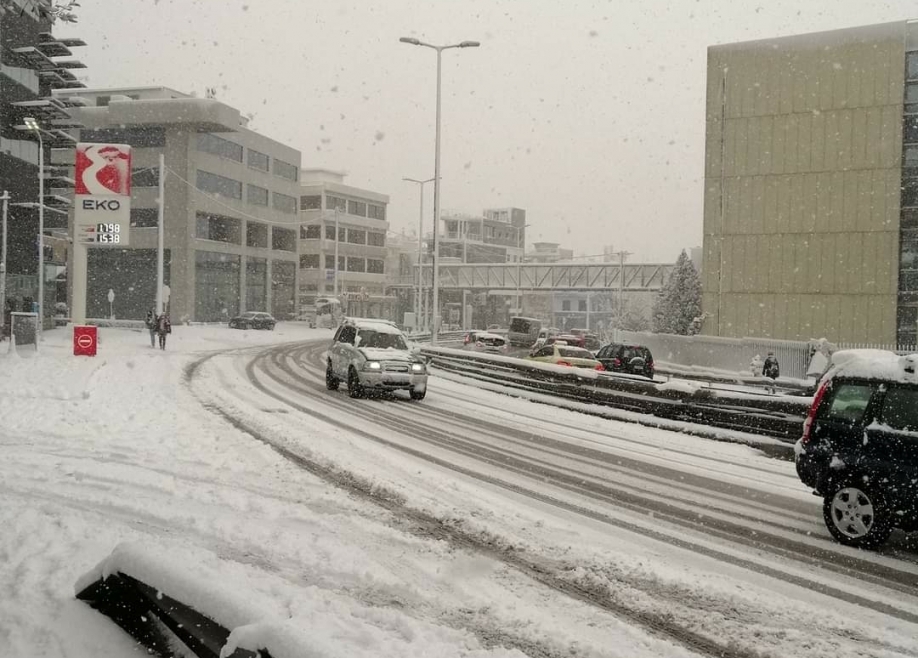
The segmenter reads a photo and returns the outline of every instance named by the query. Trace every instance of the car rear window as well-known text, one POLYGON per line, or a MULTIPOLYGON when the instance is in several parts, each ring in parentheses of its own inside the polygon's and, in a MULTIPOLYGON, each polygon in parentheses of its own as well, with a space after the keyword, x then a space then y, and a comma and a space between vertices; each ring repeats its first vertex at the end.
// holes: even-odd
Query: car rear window
POLYGON ((501 346, 505 344, 505 339, 498 337, 482 337, 477 339, 484 344, 490 346, 501 346))
POLYGON ((823 406, 819 418, 823 420, 829 420, 840 421, 853 424, 861 420, 873 394, 875 386, 868 384, 860 384, 845 383, 836 385, 831 402, 828 406, 823 406))
POLYGON ((885 396, 879 420, 893 429, 918 431, 918 389, 896 388, 890 388, 885 396))
POLYGON ((511 332, 528 333, 531 328, 531 324, 528 320, 518 319, 513 319, 508 330, 513 331, 511 332))

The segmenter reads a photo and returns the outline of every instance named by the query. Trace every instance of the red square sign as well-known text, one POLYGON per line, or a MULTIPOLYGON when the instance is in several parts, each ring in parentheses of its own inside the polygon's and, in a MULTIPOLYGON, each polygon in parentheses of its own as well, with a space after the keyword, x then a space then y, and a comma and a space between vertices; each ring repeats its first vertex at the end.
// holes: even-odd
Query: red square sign
POLYGON ((73 341, 73 351, 74 355, 95 356, 97 352, 97 328, 94 326, 74 326, 73 341))

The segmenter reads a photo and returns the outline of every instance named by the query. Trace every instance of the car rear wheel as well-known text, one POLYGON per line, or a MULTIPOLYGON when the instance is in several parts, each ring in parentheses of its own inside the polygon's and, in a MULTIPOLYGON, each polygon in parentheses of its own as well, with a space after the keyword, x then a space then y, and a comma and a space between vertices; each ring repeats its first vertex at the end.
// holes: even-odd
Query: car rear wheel
POLYGON ((825 497, 823 509, 825 523, 832 536, 841 544, 859 548, 874 548, 884 543, 892 532, 892 527, 887 504, 879 492, 865 486, 862 482, 849 480, 838 485, 831 494, 825 497))
POLYGON ((426 395, 426 388, 421 391, 417 391, 412 388, 409 392, 410 398, 413 400, 419 401, 424 399, 426 395))
POLYGON ((340 383, 338 379, 334 374, 331 362, 332 361, 328 360, 327 365, 325 378, 327 390, 332 391, 338 390, 340 383))
POLYGON ((351 398, 362 398, 364 395, 364 391, 363 387, 360 383, 356 370, 353 367, 349 369, 348 376, 348 392, 351 398))

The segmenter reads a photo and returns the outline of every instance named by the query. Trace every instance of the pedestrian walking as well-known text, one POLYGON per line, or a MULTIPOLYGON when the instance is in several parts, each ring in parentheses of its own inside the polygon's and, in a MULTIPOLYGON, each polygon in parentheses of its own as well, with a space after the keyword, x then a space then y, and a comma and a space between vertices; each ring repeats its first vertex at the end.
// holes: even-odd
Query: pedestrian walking
POLYGON ((772 394, 776 393, 775 381, 780 375, 780 368, 779 363, 773 351, 769 351, 766 359, 764 363, 762 372, 763 376, 771 380, 770 390, 772 394))
POLYGON ((155 310, 151 308, 147 313, 145 319, 145 325, 149 331, 151 343, 151 348, 155 348, 156 344, 156 340, 157 326, 155 310))
POLYGON ((166 340, 166 336, 171 333, 171 322, 167 313, 163 312, 157 319, 156 324, 156 330, 159 336, 159 342, 161 350, 165 350, 166 340))
POLYGON ((764 363, 760 355, 756 354, 752 360, 750 364, 751 373, 753 377, 761 375, 764 367, 764 363))

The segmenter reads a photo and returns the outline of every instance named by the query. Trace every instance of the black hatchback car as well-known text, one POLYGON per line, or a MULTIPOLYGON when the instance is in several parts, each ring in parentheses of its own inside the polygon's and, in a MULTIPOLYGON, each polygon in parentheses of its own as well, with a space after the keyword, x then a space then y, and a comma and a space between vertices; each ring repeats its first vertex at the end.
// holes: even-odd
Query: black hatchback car
POLYGON ((874 548, 885 542, 894 527, 909 532, 918 530, 918 371, 918 355, 902 356, 876 350, 850 350, 833 354, 833 366, 822 380, 804 425, 804 434, 795 447, 797 473, 802 482, 823 498, 823 517, 829 532, 840 543, 855 547, 874 548))
POLYGON ((244 329, 274 330, 276 323, 275 317, 265 312, 246 312, 234 317, 229 322, 229 328, 244 329))
POLYGON ((650 350, 646 346, 613 343, 600 348, 596 357, 602 364, 606 371, 625 373, 643 376, 653 379, 655 371, 654 361, 650 350))

